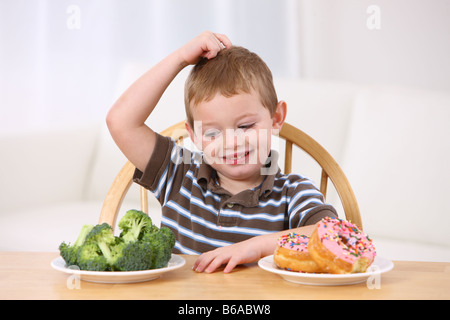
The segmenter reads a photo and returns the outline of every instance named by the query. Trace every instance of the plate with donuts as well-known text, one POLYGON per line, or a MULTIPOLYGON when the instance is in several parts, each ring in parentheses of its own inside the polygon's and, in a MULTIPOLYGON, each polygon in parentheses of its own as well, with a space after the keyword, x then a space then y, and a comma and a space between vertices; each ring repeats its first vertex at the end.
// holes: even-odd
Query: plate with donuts
POLYGON ((346 285, 364 282, 371 277, 393 270, 394 264, 390 260, 377 256, 372 240, 359 228, 351 222, 332 217, 328 217, 321 220, 316 226, 310 237, 295 233, 291 233, 281 236, 278 240, 276 249, 273 255, 265 257, 259 260, 258 265, 264 270, 278 274, 287 281, 303 284, 314 285, 346 285))

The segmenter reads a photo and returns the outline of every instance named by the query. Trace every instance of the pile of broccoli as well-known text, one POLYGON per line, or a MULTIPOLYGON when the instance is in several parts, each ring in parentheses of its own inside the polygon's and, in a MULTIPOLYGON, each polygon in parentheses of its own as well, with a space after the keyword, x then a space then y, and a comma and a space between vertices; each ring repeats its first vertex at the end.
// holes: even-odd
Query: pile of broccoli
POLYGON ((152 222, 151 218, 146 214, 138 210, 129 210, 119 222, 118 227, 122 230, 119 236, 114 235, 111 226, 106 223, 95 225, 84 225, 76 241, 72 244, 61 243, 59 249, 61 256, 65 261, 68 266, 77 265, 81 270, 98 271, 128 271, 145 270, 166 267, 171 257, 171 252, 175 244, 175 237, 172 231, 165 227, 157 228, 152 222))

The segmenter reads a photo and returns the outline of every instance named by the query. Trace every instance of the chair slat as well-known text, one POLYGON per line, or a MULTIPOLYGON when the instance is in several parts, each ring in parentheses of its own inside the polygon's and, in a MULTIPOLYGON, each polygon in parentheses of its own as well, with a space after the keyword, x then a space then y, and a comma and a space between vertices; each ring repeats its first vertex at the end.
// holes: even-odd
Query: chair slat
POLYGON ((286 140, 285 147, 285 158, 284 169, 284 173, 287 174, 291 173, 292 169, 292 153, 293 143, 290 141, 286 140))
POLYGON ((140 189, 141 208, 141 211, 148 214, 148 194, 147 189, 141 186, 140 189))
POLYGON ((327 187, 328 181, 328 176, 324 169, 322 172, 320 186, 320 191, 323 195, 326 200, 327 187))

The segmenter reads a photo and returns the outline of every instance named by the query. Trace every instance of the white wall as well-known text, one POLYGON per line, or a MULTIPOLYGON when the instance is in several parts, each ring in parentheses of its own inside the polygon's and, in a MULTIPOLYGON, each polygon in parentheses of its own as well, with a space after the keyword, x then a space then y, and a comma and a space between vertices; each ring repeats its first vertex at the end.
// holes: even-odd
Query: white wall
POLYGON ((50 126, 55 123, 88 122, 104 121, 106 113, 123 88, 119 80, 124 72, 128 72, 130 65, 137 64, 143 66, 141 73, 171 52, 204 30, 209 30, 228 34, 235 44, 243 45, 260 54, 267 62, 275 74, 285 76, 297 76, 299 71, 291 66, 298 65, 296 50, 297 1, 291 0, 141 0, 0 0, 0 131, 50 126))
POLYGON ((304 78, 322 79, 353 82, 368 84, 383 84, 409 86, 435 90, 450 91, 450 64, 447 60, 450 55, 450 0, 343 0, 339 1, 321 0, 302 0, 300 8, 301 73, 304 78), (375 6, 376 13, 368 8, 375 6))
POLYGON ((49 126, 56 123, 102 122, 108 109, 120 93, 124 84, 118 80, 130 64, 141 64, 147 68, 200 32, 207 29, 228 34, 234 43, 245 46, 261 55, 277 77, 296 77, 353 82, 368 84, 386 84, 405 85, 436 90, 450 91, 450 64, 446 61, 450 54, 449 35, 450 27, 450 0, 257 0, 129 0, 1 0, 0 5, 0 131, 49 126), (366 24, 373 14, 366 11, 371 4, 379 8, 380 29, 370 30, 366 24))

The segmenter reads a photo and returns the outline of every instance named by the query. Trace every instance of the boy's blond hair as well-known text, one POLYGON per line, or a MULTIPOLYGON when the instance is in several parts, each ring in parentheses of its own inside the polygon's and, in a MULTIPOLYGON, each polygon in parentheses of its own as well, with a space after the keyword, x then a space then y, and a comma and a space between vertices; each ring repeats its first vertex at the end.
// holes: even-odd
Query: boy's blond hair
POLYGON ((193 67, 185 84, 185 105, 188 124, 193 128, 193 119, 191 109, 200 102, 212 100, 217 93, 227 97, 243 93, 249 93, 253 90, 259 94, 262 105, 269 110, 272 117, 274 115, 278 101, 273 82, 272 74, 270 70, 263 60, 257 55, 242 47, 234 46, 231 48, 220 51, 216 57, 210 60, 203 58, 193 67))

